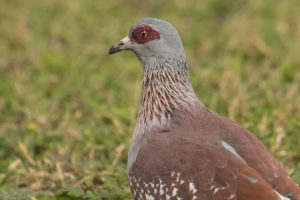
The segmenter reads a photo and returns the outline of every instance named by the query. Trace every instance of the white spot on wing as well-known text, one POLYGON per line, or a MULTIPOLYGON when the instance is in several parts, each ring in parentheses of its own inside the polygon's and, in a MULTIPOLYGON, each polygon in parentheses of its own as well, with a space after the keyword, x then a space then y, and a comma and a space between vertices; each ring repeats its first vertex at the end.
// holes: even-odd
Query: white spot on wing
POLYGON ((251 176, 243 175, 246 179, 247 177, 247 180, 251 183, 255 183, 259 180, 255 177, 251 176))
POLYGON ((171 177, 173 177, 175 175, 175 171, 172 171, 171 173, 171 177))
POLYGON ((193 182, 190 182, 189 185, 189 189, 192 193, 193 194, 197 192, 197 188, 196 190, 195 186, 193 182))
POLYGON ((167 194, 166 195, 166 200, 170 200, 171 197, 167 194))
POLYGON ((151 195, 146 194, 146 200, 155 200, 155 198, 151 195))
POLYGON ((214 189, 214 194, 218 192, 220 190, 226 189, 228 187, 223 186, 225 187, 219 187, 214 189))
POLYGON ((177 175, 176 182, 179 182, 180 181, 180 177, 181 175, 178 171, 177 175))
POLYGON ((160 195, 163 195, 164 193, 163 187, 164 186, 160 185, 160 195))
POLYGON ((142 199, 143 197, 141 193, 139 193, 139 198, 142 199))
POLYGON ((154 185, 154 184, 151 182, 150 184, 153 189, 154 185))
POLYGON ((274 190, 277 195, 279 196, 280 200, 290 200, 290 198, 284 196, 279 193, 275 190, 274 190))
POLYGON ((246 164, 247 164, 245 160, 241 157, 231 145, 226 142, 222 140, 221 141, 221 142, 224 148, 233 154, 241 160, 246 164))
POLYGON ((220 188, 215 188, 214 190, 214 194, 219 191, 217 190, 220 190, 220 188))
POLYGON ((175 187, 174 186, 172 193, 172 197, 175 197, 177 195, 178 189, 175 187))

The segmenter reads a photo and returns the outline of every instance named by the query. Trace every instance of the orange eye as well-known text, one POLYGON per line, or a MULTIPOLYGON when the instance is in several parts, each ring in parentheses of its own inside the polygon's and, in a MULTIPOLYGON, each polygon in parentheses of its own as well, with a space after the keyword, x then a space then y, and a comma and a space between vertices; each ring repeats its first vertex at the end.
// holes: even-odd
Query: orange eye
POLYGON ((146 38, 148 34, 147 31, 142 31, 140 34, 142 38, 146 38))

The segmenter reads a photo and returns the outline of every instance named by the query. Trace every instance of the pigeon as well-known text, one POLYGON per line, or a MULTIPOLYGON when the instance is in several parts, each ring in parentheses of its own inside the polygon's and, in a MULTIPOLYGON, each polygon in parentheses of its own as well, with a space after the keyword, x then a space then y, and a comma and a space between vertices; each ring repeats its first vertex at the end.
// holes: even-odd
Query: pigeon
POLYGON ((129 31, 129 35, 110 48, 109 55, 124 50, 130 50, 134 52, 143 66, 143 75, 140 107, 136 127, 130 144, 127 167, 130 190, 135 200, 300 200, 300 190, 298 186, 275 158, 255 136, 237 123, 219 115, 209 109, 197 98, 189 79, 185 51, 180 37, 173 25, 163 20, 152 18, 142 18, 133 24, 129 31))

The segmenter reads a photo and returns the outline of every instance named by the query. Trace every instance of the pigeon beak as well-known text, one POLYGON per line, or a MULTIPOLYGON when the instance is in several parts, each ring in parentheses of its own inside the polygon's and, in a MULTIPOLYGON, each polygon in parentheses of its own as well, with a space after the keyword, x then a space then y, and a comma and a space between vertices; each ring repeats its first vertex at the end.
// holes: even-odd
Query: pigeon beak
POLYGON ((109 51, 109 54, 113 54, 122 50, 124 50, 128 49, 128 45, 131 44, 132 44, 132 42, 128 36, 127 36, 124 38, 118 43, 112 46, 109 51))

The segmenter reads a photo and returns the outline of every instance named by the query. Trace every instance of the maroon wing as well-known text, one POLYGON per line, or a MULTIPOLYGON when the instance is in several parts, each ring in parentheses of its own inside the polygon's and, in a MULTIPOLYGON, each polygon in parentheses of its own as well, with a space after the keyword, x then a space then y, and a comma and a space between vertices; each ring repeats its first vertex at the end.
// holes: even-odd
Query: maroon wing
POLYGON ((199 199, 208 200, 221 200, 225 199, 240 200, 274 200, 279 199, 273 188, 254 170, 239 159, 231 155, 231 153, 222 148, 221 143, 216 141, 204 141, 200 143, 195 140, 189 141, 186 138, 191 138, 187 130, 186 137, 179 137, 176 132, 172 132, 161 134, 154 134, 147 138, 147 142, 141 149, 129 173, 131 189, 136 199, 158 199, 195 200, 199 199))
POLYGON ((207 110, 195 120, 179 115, 174 115, 172 120, 173 126, 166 132, 145 133, 145 142, 140 150, 134 163, 129 171, 129 176, 131 189, 136 199, 158 199, 195 200, 199 199, 208 200, 219 200, 223 199, 244 200, 272 200, 283 199, 286 197, 293 200, 300 199, 300 191, 298 186, 288 175, 276 160, 256 137, 239 125, 225 118, 219 116, 207 110), (285 197, 280 198, 280 194, 285 197))

